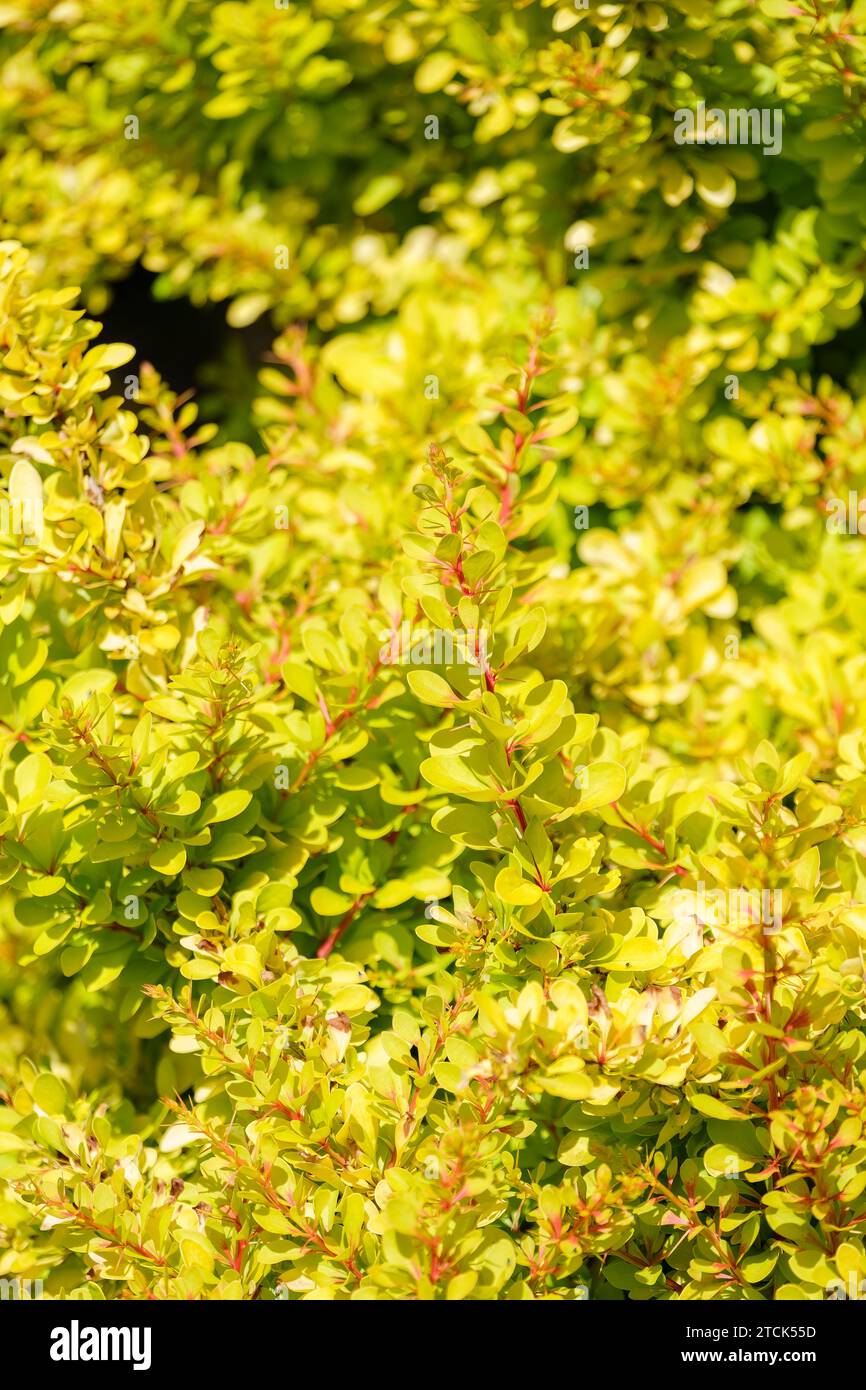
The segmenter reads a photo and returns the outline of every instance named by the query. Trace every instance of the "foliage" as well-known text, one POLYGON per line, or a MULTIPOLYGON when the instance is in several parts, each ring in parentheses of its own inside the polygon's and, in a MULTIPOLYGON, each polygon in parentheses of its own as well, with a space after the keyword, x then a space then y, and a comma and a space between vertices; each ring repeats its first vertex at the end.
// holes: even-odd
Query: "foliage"
POLYGON ((866 565, 859 529, 828 524, 835 504, 866 487, 866 395, 855 344, 863 291, 865 6, 782 0, 591 5, 343 0, 117 6, 13 0, 0 4, 0 461, 3 516, 39 522, 0 527, 0 1072, 0 1276, 42 1279, 50 1297, 200 1299, 816 1299, 865 1276, 866 939, 866 565), (140 261, 161 296, 223 302, 236 329, 270 313, 276 338, 248 409, 257 444, 227 440, 127 345, 97 341, 114 284, 140 261), (675 144, 674 111, 697 104, 781 109, 783 149, 675 144))

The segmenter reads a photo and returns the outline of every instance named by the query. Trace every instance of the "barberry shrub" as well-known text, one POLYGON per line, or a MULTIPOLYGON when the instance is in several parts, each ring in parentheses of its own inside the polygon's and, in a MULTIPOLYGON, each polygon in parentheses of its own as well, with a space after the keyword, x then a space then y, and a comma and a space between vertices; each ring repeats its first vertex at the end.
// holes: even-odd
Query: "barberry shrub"
POLYGON ((117 6, 9 0, 0 11, 0 914, 0 1277, 41 1280, 49 1298, 824 1300, 865 1280, 866 670, 860 492, 866 485, 866 399, 856 331, 861 321, 866 6, 781 0, 590 5, 348 0, 117 6), (256 382, 239 373, 214 421, 93 320, 134 264, 154 273, 157 297, 222 302, 236 330, 270 313, 276 338, 256 382), (676 139, 676 113, 700 104, 779 112, 782 147, 676 139))

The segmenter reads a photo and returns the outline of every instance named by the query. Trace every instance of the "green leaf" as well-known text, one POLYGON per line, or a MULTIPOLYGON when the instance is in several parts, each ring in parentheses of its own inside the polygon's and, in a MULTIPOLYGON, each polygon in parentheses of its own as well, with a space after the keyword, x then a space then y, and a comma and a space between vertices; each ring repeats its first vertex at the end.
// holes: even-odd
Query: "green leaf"
POLYGON ((453 79, 458 67, 458 60, 451 54, 444 51, 439 51, 428 55, 417 68, 414 79, 416 88, 421 93, 431 93, 440 91, 453 79))
POLYGON ((202 823, 207 825, 232 819, 246 809, 252 799, 252 793, 243 789, 232 789, 216 796, 207 804, 202 823))
POLYGON ((495 891, 498 897, 504 902, 515 905, 528 905, 538 902, 543 895, 542 889, 535 883, 523 878, 519 870, 511 866, 506 866, 497 875, 495 883, 495 891))
POLYGON ((186 864, 187 854, 185 847, 175 843, 167 842, 160 845, 151 852, 148 860, 149 866, 164 876, 172 877, 180 873, 186 864))
POLYGON ((707 1093, 692 1093, 689 1098, 692 1108, 707 1116, 718 1119, 738 1120, 742 1117, 734 1108, 715 1096, 707 1093))
POLYGON ((136 355, 136 348, 130 344, 118 343, 98 345, 84 355, 81 364, 81 372, 95 369, 105 372, 109 372, 131 361, 136 355))
POLYGON ((27 810, 41 803, 51 780, 52 770, 51 760, 45 755, 40 753, 31 753, 15 767, 14 779, 18 800, 19 812, 27 810))
POLYGON ((271 306, 272 296, 267 293, 249 293, 234 299, 227 310, 226 318, 231 327, 240 329, 248 327, 261 317, 271 306))
MULTIPOLYGON (((179 570, 187 559, 197 550, 203 533, 204 523, 196 520, 190 522, 181 529, 174 542, 171 555, 170 566, 172 570, 179 570)), ((153 709, 153 703, 148 707, 153 709)))
POLYGON ((68 1102, 68 1094, 65 1086, 61 1080, 55 1076, 48 1073, 42 1073, 35 1080, 32 1087, 32 1095, 34 1103, 41 1111, 48 1115, 61 1115, 65 1113, 68 1102))
POLYGON ((602 964, 602 968, 608 970, 627 970, 641 972, 657 970, 664 965, 666 958, 666 950, 663 943, 642 938, 634 938, 623 942, 612 959, 606 959, 602 964))
POLYGON ((407 676, 407 682, 414 695, 424 703, 436 706, 446 707, 454 704, 458 698, 444 679, 433 672, 411 670, 407 676))
POLYGON ((363 192, 354 200, 353 209, 358 216, 368 216, 378 211, 399 194, 403 186, 403 178, 396 174, 384 174, 376 177, 369 182, 363 192))
POLYGON ((779 1258, 779 1250, 772 1250, 767 1252, 757 1252, 746 1256, 739 1264, 740 1271, 748 1283, 754 1285, 763 1283, 771 1274, 779 1258))
POLYGON ((596 762, 588 765, 583 772, 579 789, 578 811, 587 812, 619 800, 625 789, 627 781, 626 771, 620 764, 612 762, 596 762))

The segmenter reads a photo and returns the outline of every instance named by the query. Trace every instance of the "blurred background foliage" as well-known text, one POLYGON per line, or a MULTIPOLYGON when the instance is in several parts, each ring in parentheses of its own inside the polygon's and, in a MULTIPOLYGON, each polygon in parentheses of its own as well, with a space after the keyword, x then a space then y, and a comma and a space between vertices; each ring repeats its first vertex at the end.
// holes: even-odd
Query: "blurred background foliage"
MULTIPOLYGON (((827 527, 832 504, 866 489, 866 381, 862 311, 866 259, 866 2, 732 0, 575 5, 545 0, 322 0, 232 3, 0 0, 0 237, 27 249, 3 252, 3 474, 8 496, 21 458, 40 471, 56 550, 39 561, 4 536, 0 731, 9 804, 26 745, 68 752, 57 704, 78 676, 102 670, 126 738, 142 703, 169 696, 205 630, 248 647, 256 689, 302 698, 283 665, 304 651, 304 625, 343 630, 369 609, 388 620, 399 539, 414 529, 430 440, 490 484, 521 430, 521 382, 539 342, 538 399, 556 402, 549 445, 533 437, 530 471, 554 464, 540 512, 507 537, 518 588, 548 615, 532 659, 541 679, 564 682, 576 712, 600 715, 602 745, 637 781, 628 820, 670 837, 693 812, 674 801, 737 777, 764 737, 777 749, 778 801, 792 810, 784 760, 809 755, 796 852, 807 856, 837 812, 848 839, 822 848, 830 915, 843 914, 838 960, 820 917, 820 968, 838 971, 824 1026, 839 1030, 838 998, 863 1018, 849 963, 861 950, 864 769, 866 561, 859 533, 827 527), (674 112, 698 105, 781 111, 783 148, 674 143, 674 112), (84 363, 96 327, 45 296, 77 285, 82 308, 131 352, 84 363), (146 612, 127 602, 124 585, 146 593, 146 612)), ((197 1024, 142 1014, 141 983, 171 984, 192 949, 177 945, 177 896, 191 889, 160 868, 142 869, 156 943, 144 973, 116 948, 110 916, 82 921, 61 970, 51 948, 20 969, 45 923, 21 898, 16 858, 0 903, 0 1062, 30 1096, 27 1054, 65 1076, 89 1116, 111 1095, 118 1132, 148 1140, 165 1118, 154 1099, 201 1083, 194 1050, 176 1041, 197 1024)), ((473 885, 463 854, 425 823, 426 868, 410 899, 361 910, 346 940, 387 1007, 419 997, 439 948, 416 935, 426 897, 473 885)), ((351 879, 359 847, 339 844, 325 793, 288 837, 300 860, 267 862, 282 883, 327 848, 351 879)), ((600 831, 624 881, 622 909, 664 915, 639 842, 610 814, 600 831)), ((2 1270, 62 1267, 16 1197, 2 1215, 20 1234, 2 1270)), ((418 706, 406 692, 385 741, 393 767, 416 772, 418 706)), ((298 938, 303 973, 332 913, 313 906, 315 871, 300 880, 298 938)), ((653 1179, 614 1175, 623 1242, 653 1179)), ((491 1196, 490 1220, 537 1200, 547 1250, 553 1198, 511 1190, 491 1196)), ((654 1243, 645 1238, 600 1296, 655 1296, 628 1271, 654 1243)), ((255 731, 261 760, 278 756, 282 714, 266 701, 255 731)), ((247 940, 246 880, 236 866, 226 895, 235 937, 247 940)), ((514 1272, 497 1254, 474 1296, 499 1296, 514 1272)), ((540 1255, 515 1297, 559 1288, 540 1255)), ((510 987, 548 975, 545 954, 506 969, 510 987)), ((91 1287, 83 1252, 73 1250, 57 1287, 91 1287)), ((688 1296, 730 1292, 706 1257, 688 1296)), ((242 747, 234 771, 258 794, 267 774, 242 747)), ((812 860, 789 873, 791 891, 817 893, 812 860)), ((523 1150, 529 1170, 552 1148, 543 1129, 523 1150)), ((317 737, 290 712, 293 752, 317 737)), ((515 1035, 545 1007, 522 995, 515 1035)), ((141 1294, 134 1260, 110 1274, 141 1294)), ((802 1263, 777 1275, 778 1288, 807 1279, 802 1263)), ((725 807, 731 853, 743 809, 725 807)), ((297 1291, 332 1289, 327 1267, 297 1291)), ((796 1094, 797 1115, 832 1102, 796 1094)), ((859 1044, 846 1034, 839 1056, 857 1062, 859 1044)), ((860 1268, 862 1240, 837 1268, 860 1268)), ((610 1247, 607 1235, 585 1246, 593 1259, 610 1247)), ((161 1155, 152 1170, 171 1185, 169 1161, 161 1155)), ((772 1257, 748 1286, 774 1278, 772 1257)), ((364 1015, 358 997, 337 1012, 364 1015)), ((691 849, 710 852, 693 825, 691 849)))

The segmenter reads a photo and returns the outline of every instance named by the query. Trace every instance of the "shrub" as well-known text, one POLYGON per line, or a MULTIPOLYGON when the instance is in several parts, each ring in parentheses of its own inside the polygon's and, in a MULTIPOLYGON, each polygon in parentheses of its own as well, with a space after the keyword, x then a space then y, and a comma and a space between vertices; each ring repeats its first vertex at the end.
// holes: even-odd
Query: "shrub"
POLYGON ((1 6, 0 444, 3 477, 0 608, 2 1193, 0 1275, 41 1279, 50 1297, 200 1299, 822 1299, 866 1275, 864 962, 866 863, 866 673, 859 498, 866 466, 861 324, 863 12, 822 3, 557 5, 315 3, 114 7, 15 0, 1 6), (271 313, 276 340, 244 404, 248 439, 206 419, 128 345, 98 340, 114 284, 136 263, 157 275, 155 294, 223 302, 236 330, 271 313), (675 141, 675 115, 700 103, 780 111, 782 150, 675 141))

